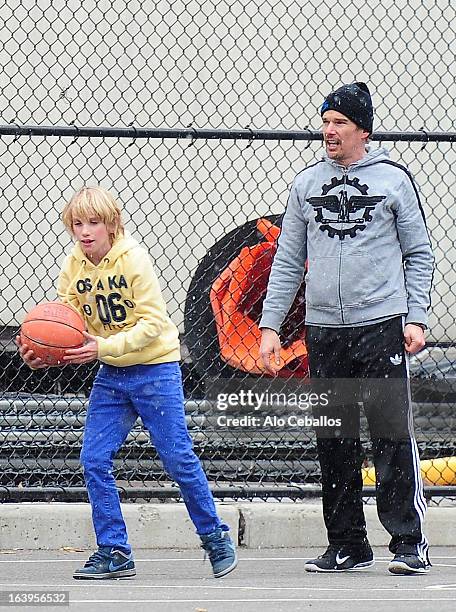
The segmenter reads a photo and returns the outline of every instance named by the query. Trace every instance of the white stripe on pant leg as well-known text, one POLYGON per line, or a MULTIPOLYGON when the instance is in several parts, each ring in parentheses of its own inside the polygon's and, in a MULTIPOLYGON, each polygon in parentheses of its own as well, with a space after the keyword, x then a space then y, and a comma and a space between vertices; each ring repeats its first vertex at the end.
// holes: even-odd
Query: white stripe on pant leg
MULTIPOLYGON (((414 500, 416 501, 415 506, 419 513, 420 517, 424 522, 424 516, 427 509, 427 504, 424 496, 423 483, 421 476, 420 460, 419 453, 415 438, 414 429, 412 403, 411 396, 410 373, 410 356, 404 348, 406 373, 408 404, 408 427, 411 444, 412 455, 414 462, 415 484, 416 483, 414 500), (418 510, 419 507, 421 511, 418 510)), ((403 315, 402 320, 402 326, 405 327, 405 318, 403 315)))
POLYGON ((420 543, 417 546, 417 551, 420 558, 427 564, 429 560, 428 553, 429 545, 423 531, 423 526, 425 515, 427 508, 426 500, 424 494, 423 483, 421 475, 420 458, 414 432, 410 382, 409 356, 406 352, 405 358, 405 362, 407 374, 408 415, 408 425, 410 440, 410 444, 413 461, 415 481, 414 504, 420 520, 420 526, 422 538, 420 543))

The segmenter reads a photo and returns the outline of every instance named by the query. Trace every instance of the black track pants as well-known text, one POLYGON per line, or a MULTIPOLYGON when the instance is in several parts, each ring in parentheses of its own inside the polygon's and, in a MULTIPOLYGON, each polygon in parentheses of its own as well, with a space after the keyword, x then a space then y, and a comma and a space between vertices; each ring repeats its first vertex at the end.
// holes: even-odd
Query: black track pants
MULTIPOLYGON (((390 552, 417 552, 423 559, 427 558, 427 542, 421 529, 426 508, 420 471, 418 451, 413 431, 408 372, 408 358, 404 349, 402 316, 381 323, 359 327, 335 328, 308 326, 306 338, 312 378, 339 379, 367 388, 368 392, 364 391, 363 404, 371 436, 377 483, 377 508, 380 521, 391 536, 390 552)), ((366 538, 366 527, 363 509, 361 468, 364 456, 359 437, 359 403, 341 404, 329 408, 328 415, 342 417, 343 427, 329 436, 317 431, 317 446, 322 475, 323 511, 329 542, 333 544, 359 543, 366 538)))

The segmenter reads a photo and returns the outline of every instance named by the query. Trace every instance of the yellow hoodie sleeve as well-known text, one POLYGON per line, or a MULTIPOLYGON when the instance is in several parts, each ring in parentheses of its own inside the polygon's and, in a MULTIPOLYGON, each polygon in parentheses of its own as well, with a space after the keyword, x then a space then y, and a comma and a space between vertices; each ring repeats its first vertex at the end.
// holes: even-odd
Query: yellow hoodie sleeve
POLYGON ((169 321, 157 276, 149 256, 142 248, 135 248, 123 257, 123 263, 126 276, 130 279, 133 299, 135 304, 134 313, 137 322, 127 330, 118 332, 106 338, 97 336, 99 358, 108 357, 119 357, 128 353, 139 351, 157 340, 165 327, 169 325, 169 321))
POLYGON ((57 288, 57 293, 58 297, 62 302, 70 304, 74 308, 84 317, 84 314, 77 296, 74 292, 74 288, 72 286, 74 280, 73 276, 75 275, 71 273, 72 258, 69 254, 65 259, 58 277, 57 288))

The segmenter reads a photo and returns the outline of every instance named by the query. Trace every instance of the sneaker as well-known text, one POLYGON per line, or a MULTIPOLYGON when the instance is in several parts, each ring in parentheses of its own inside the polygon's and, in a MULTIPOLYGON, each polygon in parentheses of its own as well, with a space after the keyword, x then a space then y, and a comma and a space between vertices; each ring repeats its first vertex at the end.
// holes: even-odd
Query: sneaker
POLYGON ((238 562, 235 546, 227 531, 225 531, 220 527, 213 532, 207 535, 200 536, 202 547, 208 555, 212 566, 214 577, 218 578, 223 576, 234 570, 238 562))
POLYGON ((305 563, 304 569, 309 572, 335 572, 357 570, 366 569, 374 564, 374 559, 372 550, 368 542, 357 545, 329 545, 324 554, 315 559, 310 560, 305 563))
POLYGON ((129 555, 112 547, 99 547, 98 551, 91 555, 83 567, 74 572, 73 578, 78 579, 111 579, 127 577, 136 575, 135 565, 131 552, 129 555))
POLYGON ((392 574, 401 575, 412 575, 428 573, 431 565, 428 561, 425 561, 415 553, 397 553, 389 564, 388 569, 392 574))

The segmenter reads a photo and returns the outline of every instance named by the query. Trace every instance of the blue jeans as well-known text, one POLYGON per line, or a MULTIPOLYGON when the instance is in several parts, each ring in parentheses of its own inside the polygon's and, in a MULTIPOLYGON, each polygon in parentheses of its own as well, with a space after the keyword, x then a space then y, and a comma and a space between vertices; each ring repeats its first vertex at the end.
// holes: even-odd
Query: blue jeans
POLYGON ((205 535, 220 527, 228 529, 218 518, 210 489, 199 460, 192 449, 192 442, 186 427, 180 366, 177 362, 159 364, 118 367, 102 364, 95 379, 90 398, 85 427, 81 457, 86 485, 92 510, 92 517, 98 546, 113 546, 130 553, 125 523, 121 512, 120 501, 113 474, 113 460, 139 415, 148 431, 167 473, 179 485, 186 507, 199 535, 205 535))

